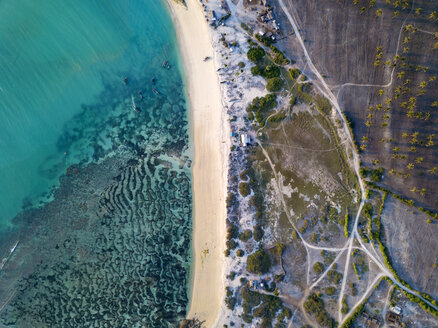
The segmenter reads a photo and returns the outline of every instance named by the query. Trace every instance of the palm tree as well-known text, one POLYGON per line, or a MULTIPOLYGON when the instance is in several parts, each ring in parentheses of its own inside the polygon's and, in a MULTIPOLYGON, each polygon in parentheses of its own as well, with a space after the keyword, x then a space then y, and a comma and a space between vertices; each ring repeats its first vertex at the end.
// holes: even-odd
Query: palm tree
POLYGON ((419 190, 414 186, 411 190, 411 192, 415 192, 414 193, 419 190))
POLYGON ((378 9, 376 12, 376 15, 377 17, 382 15, 383 12, 382 9, 378 9))
POLYGON ((436 167, 434 167, 428 171, 430 173, 434 175, 438 172, 438 168, 436 167))
POLYGON ((410 163, 407 165, 407 169, 412 170, 414 168, 414 164, 410 163))
POLYGON ((417 163, 421 163, 424 159, 423 157, 418 157, 416 160, 417 163))
POLYGON ((421 195, 424 196, 426 192, 426 189, 424 188, 422 188, 420 192, 421 195))

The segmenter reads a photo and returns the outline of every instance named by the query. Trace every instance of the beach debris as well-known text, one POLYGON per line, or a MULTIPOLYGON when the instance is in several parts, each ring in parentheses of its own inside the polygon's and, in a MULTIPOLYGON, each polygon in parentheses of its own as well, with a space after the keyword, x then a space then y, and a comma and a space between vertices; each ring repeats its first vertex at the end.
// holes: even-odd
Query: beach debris
POLYGON ((206 56, 203 61, 205 62, 211 59, 211 57, 207 56, 206 56))

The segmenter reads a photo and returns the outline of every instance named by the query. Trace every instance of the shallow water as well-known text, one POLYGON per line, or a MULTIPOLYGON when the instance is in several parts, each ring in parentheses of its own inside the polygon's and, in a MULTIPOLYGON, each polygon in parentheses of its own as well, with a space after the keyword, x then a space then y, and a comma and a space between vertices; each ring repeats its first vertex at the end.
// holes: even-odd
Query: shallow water
POLYGON ((164 4, 155 0, 111 1, 66 1, 48 0, 43 2, 3 0, 0 4, 0 175, 0 259, 4 258, 0 275, 0 324, 13 327, 171 327, 185 314, 187 303, 187 283, 190 260, 191 206, 190 154, 186 103, 173 27, 164 4), (163 61, 170 61, 171 69, 162 68, 163 61), (18 246, 9 257, 10 248, 18 242, 18 246), (133 102, 141 112, 133 111, 133 102))

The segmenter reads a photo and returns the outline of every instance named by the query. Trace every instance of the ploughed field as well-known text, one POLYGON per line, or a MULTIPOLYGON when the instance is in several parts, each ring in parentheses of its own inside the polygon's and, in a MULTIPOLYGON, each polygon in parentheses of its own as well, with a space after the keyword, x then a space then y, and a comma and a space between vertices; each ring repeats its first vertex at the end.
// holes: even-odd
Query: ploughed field
MULTIPOLYGON (((383 175, 378 184, 409 200, 413 200, 416 206, 433 211, 438 208, 438 200, 436 192, 438 159, 436 152, 438 83, 436 79, 438 72, 438 21, 437 17, 438 5, 435 1, 364 1, 341 1, 327 0, 323 5, 318 0, 282 0, 285 6, 298 25, 307 50, 315 66, 336 97, 342 110, 351 122, 357 147, 360 152, 362 166, 370 169, 383 168, 383 175)), ((289 49, 288 55, 304 68, 303 72, 314 77, 310 69, 306 66, 302 51, 293 34, 280 42, 289 49)), ((280 6, 279 1, 275 1, 276 12, 284 31, 289 33, 291 28, 280 6)))

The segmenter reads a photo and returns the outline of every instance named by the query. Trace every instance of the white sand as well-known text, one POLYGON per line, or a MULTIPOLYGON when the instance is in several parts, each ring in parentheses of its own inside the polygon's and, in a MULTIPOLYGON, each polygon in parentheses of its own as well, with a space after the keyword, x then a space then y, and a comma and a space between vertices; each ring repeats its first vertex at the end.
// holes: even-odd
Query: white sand
POLYGON ((206 56, 214 58, 214 52, 211 41, 210 28, 207 24, 202 8, 198 0, 186 0, 188 9, 169 0, 183 58, 188 89, 192 130, 194 142, 193 190, 194 204, 194 232, 193 239, 194 263, 192 275, 192 292, 188 318, 194 317, 205 321, 206 328, 215 326, 222 306, 224 293, 224 260, 226 220, 226 208, 225 201, 226 195, 229 140, 229 128, 225 113, 222 105, 220 88, 214 59, 203 62, 206 56))

